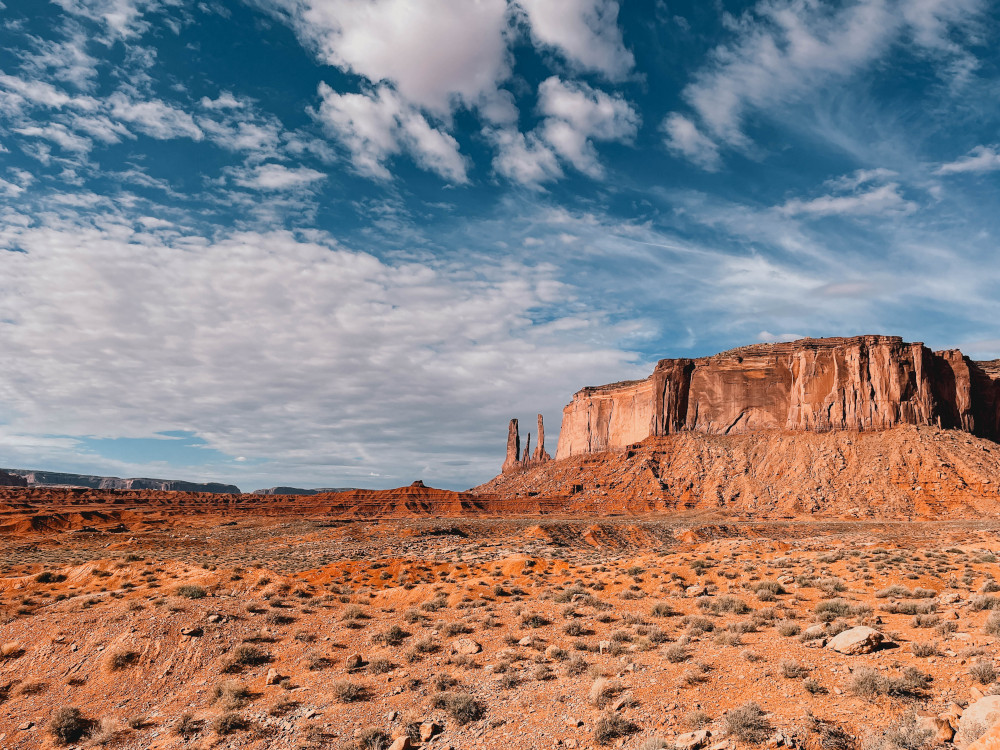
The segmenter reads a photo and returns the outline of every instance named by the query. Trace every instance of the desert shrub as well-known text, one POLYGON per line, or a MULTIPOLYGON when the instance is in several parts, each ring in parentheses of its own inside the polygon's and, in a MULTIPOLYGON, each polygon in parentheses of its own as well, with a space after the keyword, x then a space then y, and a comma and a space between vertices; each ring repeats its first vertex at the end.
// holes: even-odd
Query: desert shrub
POLYGON ((814 695, 824 693, 827 691, 818 681, 813 678, 808 678, 803 681, 803 686, 809 693, 814 695))
POLYGON ((444 709, 460 726, 482 718, 485 713, 485 706, 471 694, 463 692, 440 692, 432 697, 432 704, 435 708, 444 709))
POLYGON ((216 702, 221 702, 222 706, 225 710, 232 710, 240 707, 246 703, 251 697, 251 693, 247 686, 236 680, 225 680, 215 685, 213 689, 213 697, 216 702))
POLYGON ((174 592, 176 595, 191 599, 199 599, 207 596, 207 591, 202 587, 197 585, 185 584, 177 587, 174 592))
POLYGON ((227 654, 222 663, 222 671, 225 673, 232 673, 240 671, 244 668, 250 666, 257 666, 265 663, 269 661, 271 657, 266 651, 254 645, 245 643, 238 645, 227 654))
POLYGON ((617 739, 630 735, 638 731, 639 727, 619 714, 615 713, 609 713, 604 715, 598 720, 593 733, 594 740, 597 744, 606 745, 617 739))
POLYGON ((801 632, 801 628, 797 623, 786 620, 777 623, 776 627, 780 635, 787 637, 792 637, 799 634, 801 632))
POLYGON ((201 727, 201 722, 194 718, 193 714, 189 712, 184 712, 172 726, 172 732, 177 735, 185 739, 188 739, 199 731, 201 727))
POLYGON ((543 627, 549 624, 549 620, 539 614, 530 613, 522 616, 521 623, 523 627, 538 628, 543 627))
POLYGON ((122 670, 138 661, 139 657, 138 652, 127 650, 117 650, 112 652, 108 655, 106 663, 109 670, 114 671, 122 670))
POLYGON ((577 676, 586 672, 589 665, 587 661, 582 657, 578 655, 574 655, 565 662, 564 669, 567 676, 577 676))
POLYGON ((984 633, 995 636, 1000 635, 1000 612, 996 611, 991 611, 984 626, 984 633))
POLYGON ((848 686, 849 690, 860 697, 870 698, 882 695, 901 697, 918 697, 926 690, 928 682, 928 676, 913 667, 909 667, 904 670, 901 676, 893 677, 881 673, 877 670, 869 667, 859 667, 855 672, 848 686))
POLYGON ((372 642, 377 644, 379 643, 394 647, 401 645, 406 638, 410 636, 410 634, 397 625, 393 625, 384 631, 376 634, 372 638, 372 642))
POLYGON ((741 614, 745 614, 751 611, 749 605, 741 599, 732 595, 724 595, 711 602, 710 607, 711 611, 718 614, 724 613, 741 614))
POLYGON ((889 727, 880 734, 867 736, 863 739, 862 746, 863 750, 920 750, 929 744, 931 739, 934 734, 933 730, 921 728, 915 715, 911 713, 893 722, 889 727))
POLYGON ((700 729, 711 722, 711 717, 705 712, 701 710, 693 710, 685 715, 684 722, 687 726, 693 729, 700 729))
POLYGON ((787 659, 781 661, 779 666, 784 677, 790 679, 800 678, 807 674, 807 670, 796 661, 787 659))
POLYGON ((442 631, 445 636, 450 637, 462 634, 473 633, 473 628, 462 622, 453 622, 447 624, 442 631))
POLYGON ((376 728, 368 728, 361 731, 356 738, 353 745, 358 750, 387 750, 390 746, 392 742, 392 738, 386 731, 376 728))
POLYGON ((679 641, 663 649, 663 655, 670 663, 681 663, 689 660, 690 655, 685 642, 679 641))
POLYGON ((61 582, 66 580, 66 575, 62 574, 56 574, 49 571, 43 571, 35 576, 34 580, 39 583, 46 584, 61 582))
POLYGON ((213 727, 218 734, 223 736, 248 729, 250 725, 248 719, 237 712, 225 712, 215 720, 213 727))
POLYGON ((695 615, 690 615, 683 618, 681 622, 693 634, 700 634, 714 630, 714 623, 708 618, 695 615))
POLYGON ((938 646, 936 642, 913 642, 911 645, 911 651, 915 657, 925 658, 937 655, 939 652, 938 646))
POLYGON ((603 708, 617 695, 622 692, 623 687, 618 681, 609 679, 603 676, 597 678, 592 685, 589 694, 590 703, 599 708, 603 708))
POLYGON ((639 747, 639 750, 663 750, 674 747, 674 745, 665 739, 657 737, 650 737, 645 739, 639 747))
POLYGON ((425 654, 435 653, 441 649, 440 645, 432 636, 427 636, 414 643, 413 647, 418 653, 425 654))
POLYGON ((395 664, 391 660, 384 658, 373 658, 369 665, 369 672, 373 674, 384 674, 390 672, 395 668, 395 664))
POLYGON ((48 731, 57 744, 69 744, 77 742, 85 736, 91 727, 91 722, 84 718, 79 708, 65 706, 57 709, 52 716, 48 724, 48 731))
POLYGON ((911 592, 908 588, 900 584, 893 584, 876 592, 875 595, 878 598, 910 598, 911 592))
POLYGON ((763 742, 770 736, 772 729, 763 711, 759 705, 753 702, 748 702, 737 708, 728 711, 723 718, 723 726, 727 733, 739 741, 751 744, 759 744, 763 742))
POLYGON ((668 602, 656 602, 651 609, 651 615, 655 617, 669 617, 675 614, 673 607, 668 602))
POLYGON ((366 697, 366 693, 363 686, 350 680, 336 680, 331 685, 331 690, 335 699, 342 703, 347 703, 359 701, 366 697))
POLYGON ((978 596, 971 600, 970 607, 973 611, 994 610, 1000 609, 1000 598, 990 595, 985 595, 983 596, 978 596))
POLYGON ((931 628, 936 626, 940 622, 940 618, 937 615, 916 615, 911 622, 911 626, 915 628, 931 628))
POLYGON ((987 660, 978 660, 969 670, 970 676, 977 682, 981 684, 986 685, 993 683, 997 678, 997 672, 992 662, 987 660))

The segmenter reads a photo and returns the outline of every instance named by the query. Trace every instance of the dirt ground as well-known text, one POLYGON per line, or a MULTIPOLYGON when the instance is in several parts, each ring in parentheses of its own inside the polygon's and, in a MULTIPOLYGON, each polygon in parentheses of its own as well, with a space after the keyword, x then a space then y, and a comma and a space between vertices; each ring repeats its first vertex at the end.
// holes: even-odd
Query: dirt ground
POLYGON ((407 734, 412 745, 433 748, 662 747, 801 746, 822 748, 883 747, 916 730, 912 717, 944 715, 997 688, 994 662, 1000 625, 994 616, 1000 522, 747 522, 706 515, 602 519, 539 518, 351 521, 244 514, 185 518, 181 513, 155 528, 125 531, 49 530, 0 538, 0 747, 107 746, 125 748, 380 748, 407 734), (861 624, 874 627, 891 643, 870 653, 846 656, 822 645, 838 631, 861 624), (686 734, 703 727, 711 736, 686 734))

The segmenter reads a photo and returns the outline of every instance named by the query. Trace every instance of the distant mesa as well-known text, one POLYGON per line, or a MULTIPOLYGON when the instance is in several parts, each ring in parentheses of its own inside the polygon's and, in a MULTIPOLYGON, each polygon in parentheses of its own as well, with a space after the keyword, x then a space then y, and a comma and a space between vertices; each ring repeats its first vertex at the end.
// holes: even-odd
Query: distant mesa
MULTIPOLYGON (((219 483, 199 483, 183 481, 146 478, 126 478, 33 470, 11 469, 2 469, 1 471, 21 478, 30 486, 69 487, 80 487, 103 490, 138 490, 200 492, 222 494, 240 494, 238 486, 219 483)), ((0 487, 5 484, 0 477, 0 487)))
POLYGON ((357 489, 352 487, 334 488, 324 488, 308 489, 284 486, 278 486, 276 487, 266 488, 254 490, 252 494, 269 496, 273 495, 290 496, 312 496, 322 494, 331 493, 348 492, 357 489))
POLYGON ((7 487, 25 487, 29 484, 24 477, 9 473, 3 470, 0 470, 0 486, 7 487))

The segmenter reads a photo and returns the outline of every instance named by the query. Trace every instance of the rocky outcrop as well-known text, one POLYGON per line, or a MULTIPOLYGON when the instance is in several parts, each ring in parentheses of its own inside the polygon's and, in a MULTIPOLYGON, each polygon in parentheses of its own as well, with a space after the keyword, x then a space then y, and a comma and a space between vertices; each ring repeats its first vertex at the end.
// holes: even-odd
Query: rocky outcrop
POLYGON ((141 490, 191 492, 203 492, 225 494, 240 494, 238 486, 219 483, 203 483, 147 478, 126 478, 31 470, 5 469, 6 472, 23 478, 29 486, 53 486, 84 487, 93 489, 116 490, 141 490))
POLYGON ((8 473, 0 469, 0 486, 9 487, 26 487, 28 483, 26 479, 20 476, 8 473))
POLYGON ((776 430, 824 432, 833 430, 864 431, 889 429, 899 425, 926 425, 963 430, 994 441, 1000 438, 1000 362, 973 362, 957 350, 933 352, 920 343, 908 343, 892 336, 861 336, 849 338, 805 339, 789 343, 754 345, 699 359, 663 359, 647 379, 581 389, 564 410, 556 458, 625 448, 651 436, 662 436, 684 431, 724 435, 776 430))
POLYGON ((509 421, 506 459, 502 467, 502 473, 509 473, 521 471, 541 464, 552 459, 544 449, 544 428, 542 414, 537 414, 538 434, 538 443, 532 453, 531 446, 531 433, 527 435, 523 454, 520 448, 520 436, 517 418, 509 421))

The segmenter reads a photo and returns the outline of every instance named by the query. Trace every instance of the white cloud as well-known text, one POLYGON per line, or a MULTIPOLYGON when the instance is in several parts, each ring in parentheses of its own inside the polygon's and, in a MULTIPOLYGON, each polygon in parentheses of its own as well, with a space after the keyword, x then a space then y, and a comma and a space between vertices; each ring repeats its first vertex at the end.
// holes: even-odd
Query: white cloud
POLYGON ((133 125, 145 134, 158 139, 168 139, 186 137, 197 141, 203 139, 204 134, 189 113, 160 100, 135 101, 120 92, 109 97, 112 115, 133 125))
MULTIPOLYGON (((106 27, 112 38, 128 39, 143 33, 149 28, 149 22, 142 18, 144 14, 158 8, 164 3, 159 0, 52 0, 68 13, 101 24, 106 27)), ((166 4, 176 4, 167 0, 166 4)))
POLYGON ((901 196, 899 183, 887 183, 867 190, 846 195, 828 195, 805 201, 797 199, 790 200, 780 207, 781 212, 788 215, 799 215, 806 214, 816 216, 849 215, 886 216, 913 213, 917 208, 917 204, 901 196))
POLYGON ((65 150, 80 153, 88 153, 93 145, 89 139, 81 137, 71 132, 61 123, 51 123, 44 126, 33 125, 13 129, 19 134, 31 137, 40 137, 55 143, 65 150))
POLYGON ((280 164, 269 163, 246 169, 236 170, 234 180, 238 185, 258 190, 291 190, 309 186, 327 177, 324 173, 306 167, 290 168, 280 164))
POLYGON ((449 115, 457 99, 469 106, 475 106, 482 97, 493 97, 499 83, 510 75, 510 63, 506 37, 508 9, 506 0, 421 0, 415 3, 408 0, 257 0, 258 4, 276 11, 290 22, 299 37, 315 49, 324 62, 363 76, 373 83, 389 81, 404 99, 439 116, 449 115))
MULTIPOLYGON (((862 0, 833 11, 828 5, 800 0, 760 0, 754 8, 730 23, 736 36, 733 42, 718 46, 684 91, 684 96, 698 118, 697 136, 689 136, 689 141, 700 145, 685 149, 683 139, 676 139, 675 148, 703 165, 714 163, 703 156, 710 151, 701 139, 708 139, 717 146, 747 149, 752 143, 742 129, 747 112, 759 111, 776 118, 776 110, 815 92, 831 80, 847 78, 879 58, 898 42, 908 42, 930 55, 952 60, 963 51, 947 37, 956 27, 966 29, 982 7, 981 0, 921 0, 915 4, 907 0, 862 0)), ((674 119, 673 128, 684 123, 674 119)))
POLYGON ((320 84, 319 91, 322 101, 317 114, 320 120, 329 131, 340 139, 351 152, 354 165, 362 174, 380 179, 389 179, 391 175, 384 164, 393 156, 407 152, 421 167, 435 172, 448 181, 456 183, 467 183, 465 161, 453 136, 433 127, 421 113, 407 103, 387 86, 380 86, 374 91, 362 94, 338 94, 325 84, 320 84))
POLYGON ((688 118, 678 113, 672 113, 663 121, 662 128, 665 134, 665 142, 669 149, 686 157, 695 164, 708 171, 717 171, 721 166, 721 158, 718 147, 715 142, 700 132, 697 126, 688 118))
POLYGON ((624 46, 621 31, 617 23, 619 3, 614 0, 517 0, 528 16, 531 37, 539 46, 556 48, 574 67, 584 70, 601 72, 611 80, 621 80, 630 72, 634 64, 633 54, 624 46))
POLYGON ((600 177, 603 172, 591 140, 630 141, 636 135, 640 117, 622 96, 612 96, 579 82, 565 82, 554 76, 540 83, 538 110, 547 117, 541 126, 540 135, 558 154, 578 169, 594 177, 600 177))
MULTIPOLYGON (((0 226, 0 247, 18 247, 26 252, 0 252, 0 324, 6 357, 0 358, 0 408, 5 416, 0 436, 90 435, 96 437, 149 437, 166 430, 191 430, 226 455, 271 460, 281 466, 280 482, 342 480, 346 484, 373 471, 406 483, 420 477, 441 484, 487 479, 500 464, 507 417, 545 406, 554 433, 559 409, 587 371, 588 377, 612 379, 635 372, 630 356, 614 345, 620 330, 556 278, 556 268, 482 255, 462 262, 386 263, 366 253, 346 250, 318 231, 309 242, 286 232, 223 234, 215 238, 148 228, 104 214, 91 222, 48 217, 45 223, 25 227, 7 216, 0 226)), ((252 486, 252 466, 226 475, 252 486)), ((56 447, 44 456, 74 457, 73 446, 56 447)))
POLYGON ((563 176, 560 159, 592 177, 599 178, 605 173, 596 153, 593 140, 630 142, 636 134, 640 119, 633 107, 622 97, 594 89, 582 82, 565 82, 555 75, 540 83, 538 95, 538 111, 545 118, 535 131, 527 134, 508 128, 485 131, 499 151, 492 164, 496 172, 518 183, 534 188, 563 176))
POLYGON ((507 129, 486 132, 499 151, 493 161, 493 168, 500 174, 517 183, 536 188, 547 182, 562 178, 563 172, 553 151, 534 134, 525 135, 517 130, 507 129))
POLYGON ((967 155, 949 163, 943 164, 935 170, 936 174, 942 175, 962 173, 973 173, 1000 170, 1000 154, 995 146, 981 146, 972 149, 967 155))

